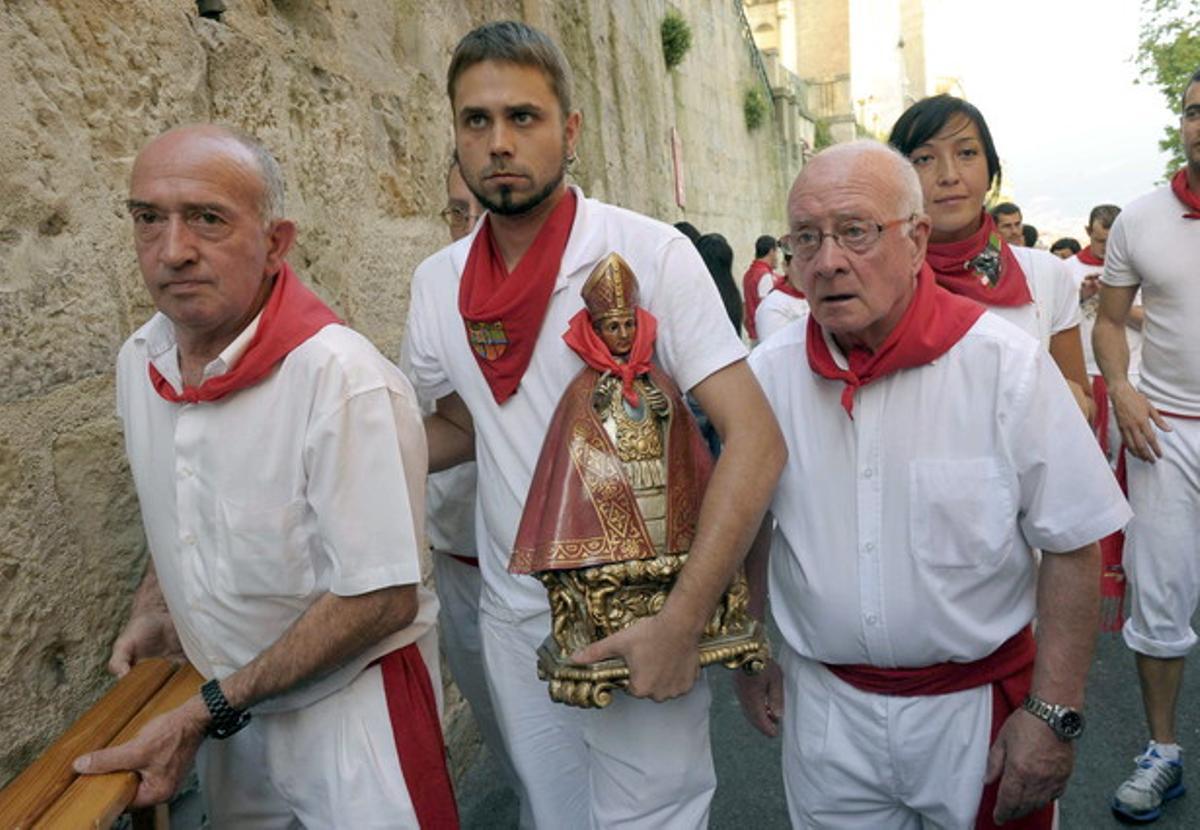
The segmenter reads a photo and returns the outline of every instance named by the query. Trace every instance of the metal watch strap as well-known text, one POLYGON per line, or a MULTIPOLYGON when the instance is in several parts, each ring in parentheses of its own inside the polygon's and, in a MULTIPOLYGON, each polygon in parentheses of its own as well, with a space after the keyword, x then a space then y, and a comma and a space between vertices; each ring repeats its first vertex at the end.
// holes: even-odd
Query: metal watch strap
POLYGON ((1084 716, 1073 708, 1049 703, 1032 695, 1028 695, 1023 702, 1022 708, 1026 711, 1045 722, 1055 733, 1058 738, 1065 742, 1077 739, 1082 733, 1084 725, 1084 716))
POLYGON ((217 739, 225 739, 240 731, 249 721, 251 717, 249 712, 238 710, 231 706, 222 691, 218 679, 214 678, 201 685, 201 695, 212 719, 206 731, 207 736, 217 739))

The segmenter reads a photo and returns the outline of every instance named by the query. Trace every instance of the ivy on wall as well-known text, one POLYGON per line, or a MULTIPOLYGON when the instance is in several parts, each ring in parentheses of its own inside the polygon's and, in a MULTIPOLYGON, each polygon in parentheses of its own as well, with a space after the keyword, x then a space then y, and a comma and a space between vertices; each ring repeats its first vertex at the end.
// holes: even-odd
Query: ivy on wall
POLYGON ((763 123, 768 109, 768 103, 762 90, 757 85, 746 90, 743 102, 743 111, 747 129, 751 131, 755 130, 763 123))
POLYGON ((664 17, 661 24, 661 35, 664 59, 668 69, 672 69, 680 63, 690 48, 692 41, 692 34, 690 26, 685 18, 676 9, 670 9, 664 17))

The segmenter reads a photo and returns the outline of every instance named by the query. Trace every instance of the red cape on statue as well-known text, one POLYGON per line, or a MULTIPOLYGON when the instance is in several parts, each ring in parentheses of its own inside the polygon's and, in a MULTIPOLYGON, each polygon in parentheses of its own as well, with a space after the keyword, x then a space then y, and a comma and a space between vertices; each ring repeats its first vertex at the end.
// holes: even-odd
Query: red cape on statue
MULTIPOLYGON (((512 573, 527 574, 539 571, 587 567, 657 556, 617 452, 592 405, 592 394, 602 374, 587 366, 571 382, 560 401, 549 426, 528 493, 509 568, 512 573)), ((714 462, 677 386, 653 365, 647 374, 651 382, 669 399, 670 417, 665 440, 667 518, 666 555, 686 554, 693 540, 700 504, 714 462)))

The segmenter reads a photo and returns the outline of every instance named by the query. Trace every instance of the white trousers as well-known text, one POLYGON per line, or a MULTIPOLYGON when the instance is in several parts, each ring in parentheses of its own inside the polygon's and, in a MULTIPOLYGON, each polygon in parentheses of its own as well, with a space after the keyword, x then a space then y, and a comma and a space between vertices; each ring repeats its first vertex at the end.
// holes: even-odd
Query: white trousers
MULTIPOLYGON (((205 740, 197 757, 197 769, 210 826, 223 830, 290 830, 294 828, 325 828, 416 829, 418 824, 398 757, 379 666, 370 666, 344 688, 302 709, 287 712, 255 715, 244 729, 226 740, 205 740)), ((417 641, 435 690, 440 690, 436 633, 431 631, 417 641)))
POLYGON ((990 742, 992 695, 990 685, 946 695, 918 697, 885 696, 863 692, 841 681, 819 663, 801 657, 784 647, 779 659, 784 673, 783 774, 790 817, 793 828, 842 828, 860 830, 907 830, 911 828, 972 828, 979 805, 990 742))
POLYGON ((688 830, 707 827, 710 803, 716 786, 709 736, 708 712, 711 695, 704 676, 688 695, 661 704, 616 692, 610 705, 602 710, 583 710, 550 701, 546 683, 537 678, 535 651, 549 633, 549 613, 518 623, 502 622, 483 610, 480 617, 484 654, 499 724, 528 798, 536 827, 542 830, 584 830, 600 828, 688 830))
POLYGON ((532 823, 520 783, 505 746, 497 722, 485 673, 479 627, 479 600, 481 581, 480 568, 459 561, 443 553, 435 552, 432 557, 435 585, 440 604, 438 619, 441 643, 453 679, 469 705, 483 741, 499 762, 511 787, 522 803, 521 828, 532 828, 532 823))
POLYGON ((1200 421, 1168 418, 1172 432, 1155 431, 1164 456, 1152 464, 1127 456, 1128 499, 1135 516, 1125 530, 1124 566, 1131 585, 1131 610, 1123 630, 1124 641, 1130 649, 1155 658, 1184 657, 1198 641, 1190 622, 1200 596, 1200 421))

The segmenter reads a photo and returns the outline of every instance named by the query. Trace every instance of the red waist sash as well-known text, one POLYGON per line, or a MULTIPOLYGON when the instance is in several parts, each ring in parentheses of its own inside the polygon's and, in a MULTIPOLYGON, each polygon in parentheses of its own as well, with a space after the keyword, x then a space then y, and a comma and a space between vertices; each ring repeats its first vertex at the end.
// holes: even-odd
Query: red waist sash
MULTIPOLYGON (((838 678, 863 692, 900 696, 921 696, 947 694, 992 684, 992 720, 989 744, 995 742, 1000 729, 1009 716, 1020 707, 1031 686, 1036 645, 1031 626, 1027 626, 987 656, 969 663, 945 662, 918 668, 884 668, 867 665, 824 665, 838 678)), ((999 786, 999 780, 983 788, 975 825, 976 830, 993 830, 998 827, 992 817, 999 786)), ((1051 830, 1054 812, 1051 804, 1021 819, 1004 823, 1004 830, 1051 830)))

